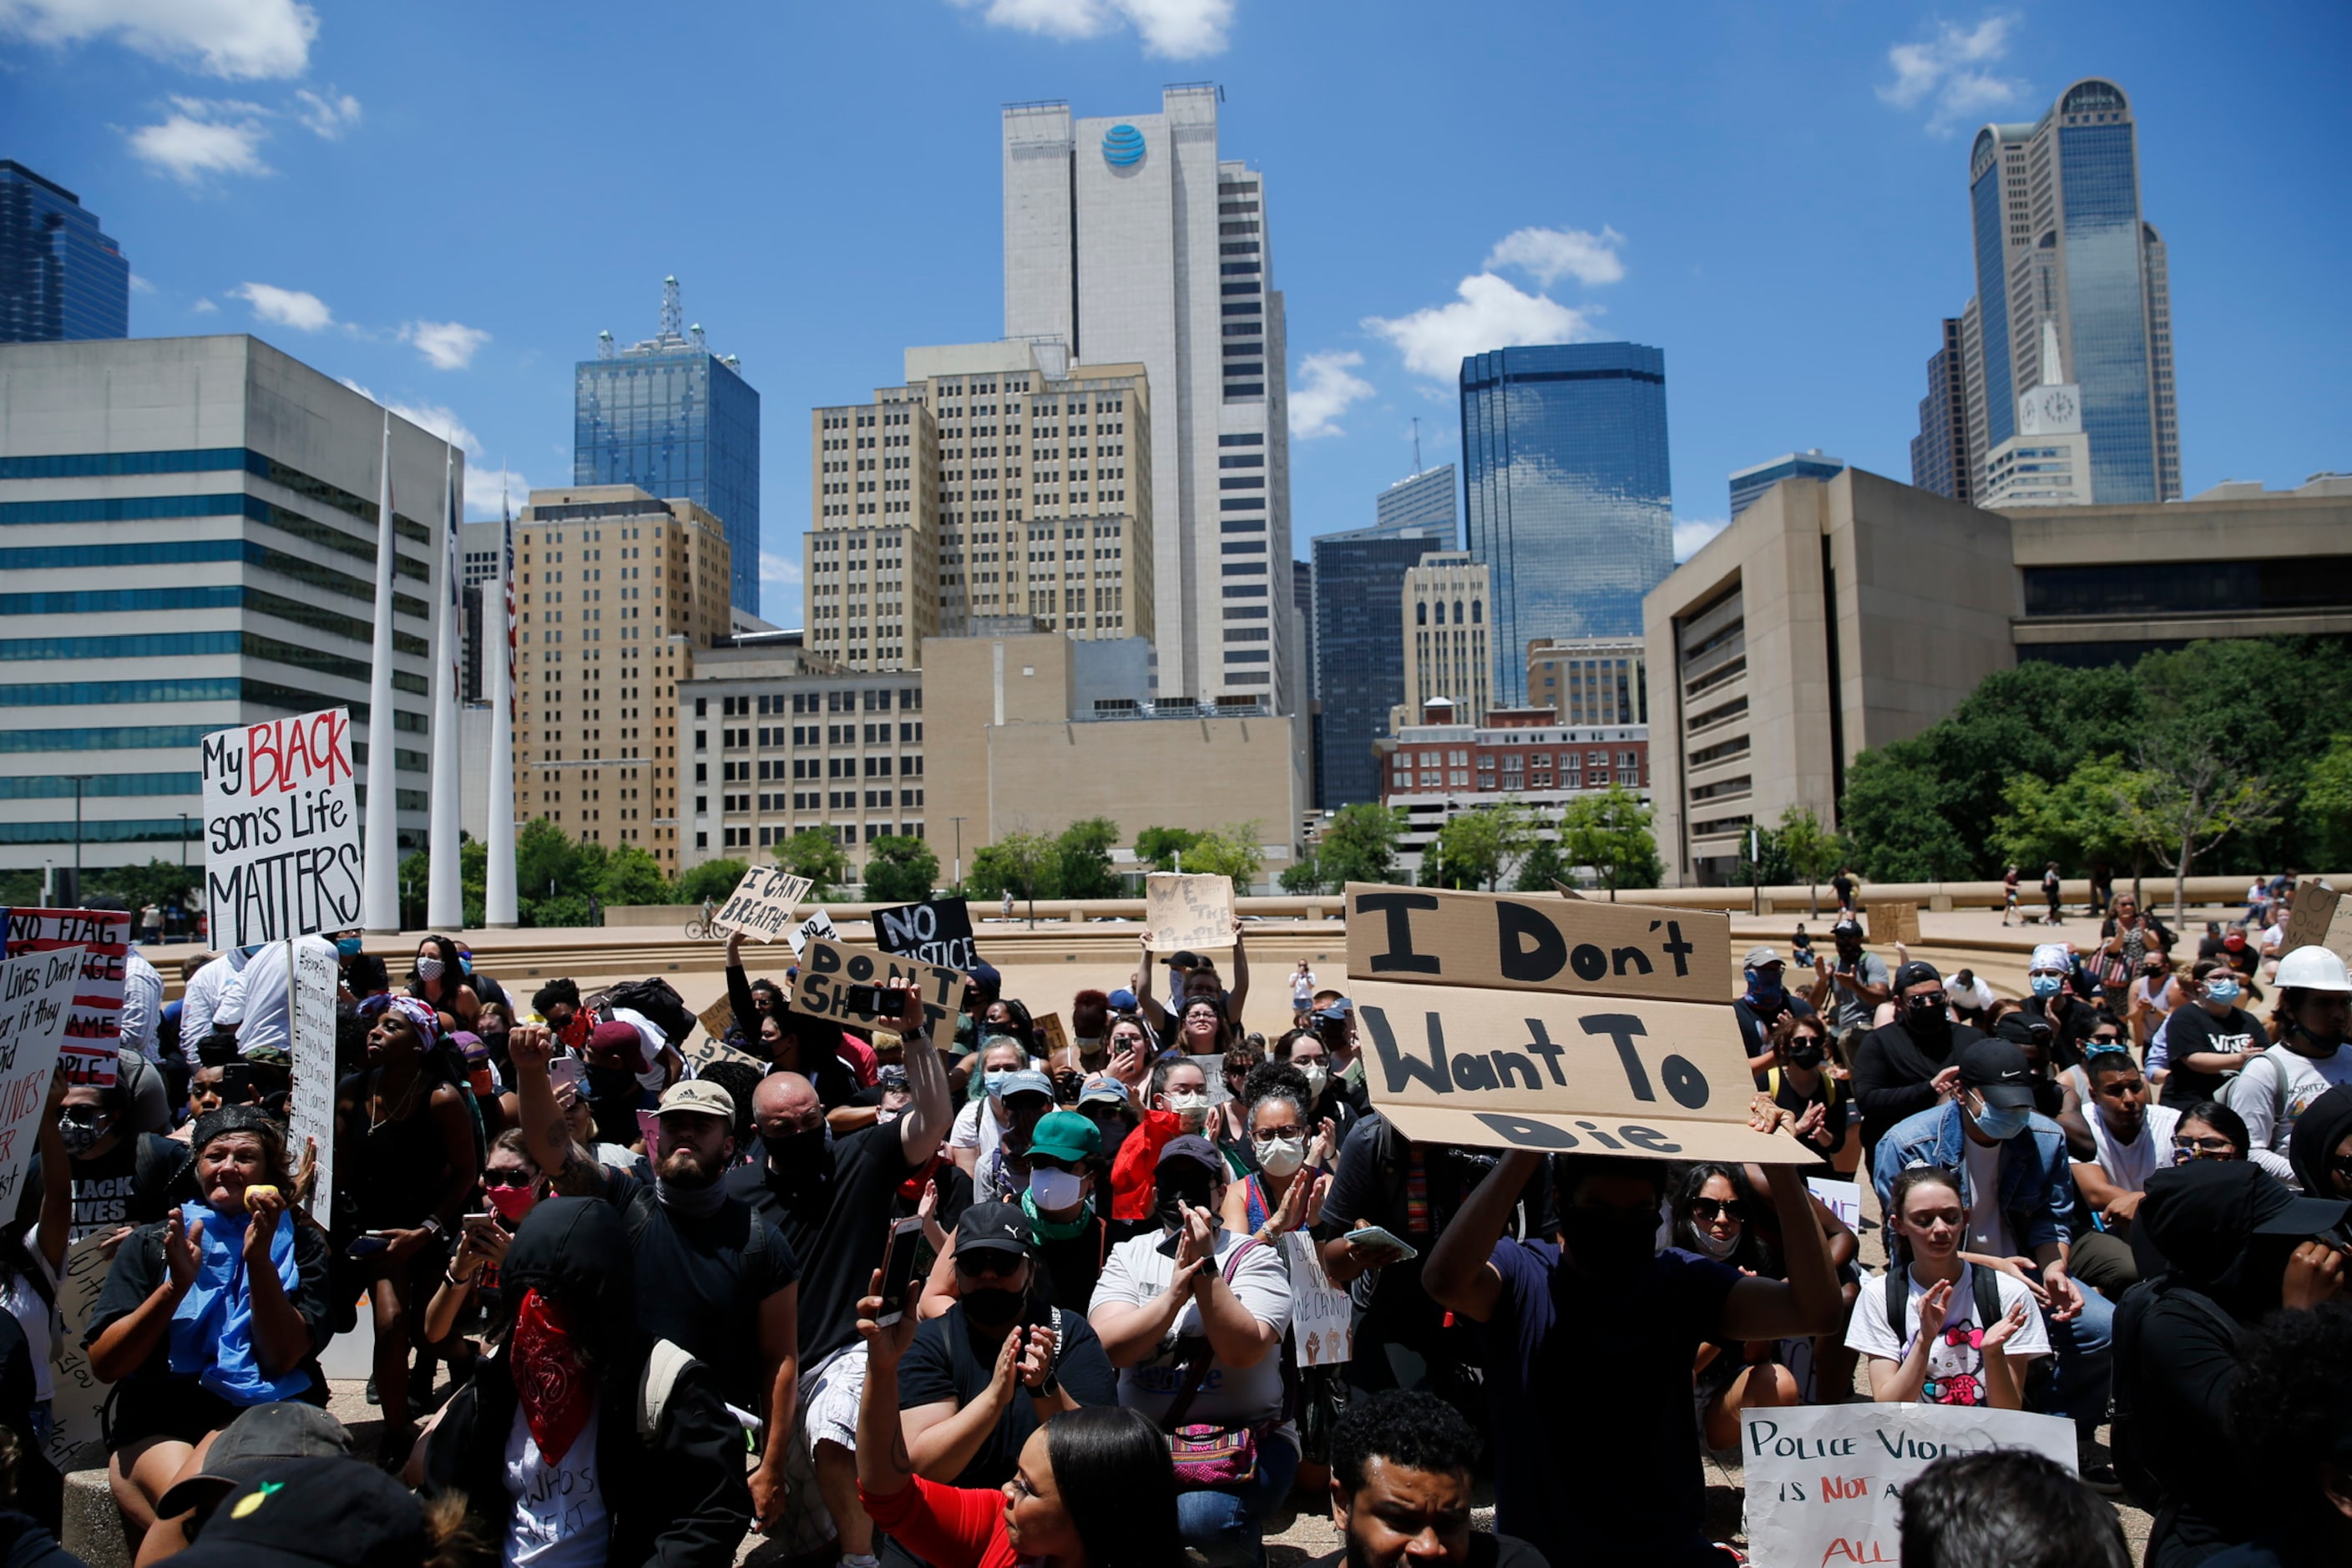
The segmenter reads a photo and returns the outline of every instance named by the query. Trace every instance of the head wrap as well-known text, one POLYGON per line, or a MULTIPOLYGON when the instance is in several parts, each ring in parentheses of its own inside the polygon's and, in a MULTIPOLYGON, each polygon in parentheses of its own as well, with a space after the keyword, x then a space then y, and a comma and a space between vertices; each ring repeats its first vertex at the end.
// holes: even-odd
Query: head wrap
POLYGON ((225 1104, 197 1118, 191 1133, 190 1150, 198 1153, 216 1138, 228 1133, 259 1132, 266 1128, 283 1131, 279 1123, 258 1107, 248 1104, 225 1104))
POLYGON ((395 1012, 413 1025, 419 1032, 427 1047, 432 1045, 438 1032, 438 1015, 430 1005, 415 997, 383 994, 364 998, 355 1010, 362 1018, 371 1018, 383 1012, 395 1012))

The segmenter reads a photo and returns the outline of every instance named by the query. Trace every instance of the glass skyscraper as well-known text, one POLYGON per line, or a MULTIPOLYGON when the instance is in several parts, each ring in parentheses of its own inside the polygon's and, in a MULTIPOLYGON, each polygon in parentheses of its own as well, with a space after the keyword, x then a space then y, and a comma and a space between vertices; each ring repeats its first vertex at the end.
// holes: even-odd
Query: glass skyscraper
POLYGON ((1465 357, 1459 376, 1465 465, 1465 542, 1474 558, 1491 568, 1494 606, 1494 703, 1500 708, 1525 705, 1527 644, 1536 639, 1641 635, 1641 598, 1672 570, 1672 503, 1663 351, 1654 347, 1619 342, 1507 348, 1465 357))
POLYGON ((1376 499, 1377 527, 1384 531, 1412 526, 1442 525, 1450 531, 1457 526, 1455 466, 1447 464, 1415 474, 1391 486, 1376 499))
POLYGON ((83 208, 75 194, 10 160, 0 160, 0 343, 127 338, 130 268, 117 243, 100 229, 98 217, 83 208))
POLYGON ((2165 247, 2157 230, 2141 216, 2135 122, 2126 95, 2112 82, 2089 78, 2071 85, 2034 124, 1986 125, 1972 142, 1969 169, 1971 229, 1978 290, 1961 335, 1969 468, 1979 493, 1991 453, 2016 432, 2016 400, 2043 381, 2043 323, 2055 323, 2063 363, 2053 380, 2081 384, 2083 429, 2088 438, 2094 501, 2136 503, 2179 499, 2182 491, 2165 247))
POLYGON ((618 350, 604 333, 598 358, 576 364, 574 484, 634 484, 657 499, 688 499, 719 518, 731 552, 730 604, 755 616, 760 611, 760 396, 743 378, 734 357, 710 353, 699 323, 683 331, 677 281, 666 279, 661 334, 618 350))
POLYGON ((1373 742, 1390 735, 1391 710, 1404 700, 1405 654, 1399 621, 1406 573, 1426 554, 1455 548, 1451 508, 1443 521, 1324 534, 1313 539, 1316 683, 1320 721, 1315 731, 1317 805, 1328 809, 1380 798, 1381 771, 1373 742))

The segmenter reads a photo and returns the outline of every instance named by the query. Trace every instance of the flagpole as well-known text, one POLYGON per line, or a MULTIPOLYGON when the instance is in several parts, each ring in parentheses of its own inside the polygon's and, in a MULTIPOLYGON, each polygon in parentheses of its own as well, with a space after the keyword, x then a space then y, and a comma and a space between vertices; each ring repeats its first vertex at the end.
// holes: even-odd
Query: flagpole
POLYGON ((460 576, 454 447, 445 440, 445 472, 440 590, 436 598, 432 709, 427 925, 442 932, 462 928, 464 916, 460 854, 462 790, 457 689, 459 678, 458 600, 460 576))
POLYGON ((390 413, 384 412, 380 464, 379 517, 368 722, 367 795, 363 814, 362 921, 370 933, 396 933, 400 927, 395 770, 396 729, 393 683, 395 539, 394 493, 391 473, 390 413))
MULTIPOLYGON (((519 924, 515 843, 513 757, 514 552, 512 519, 502 500, 503 527, 500 552, 499 637, 488 638, 492 717, 488 860, 486 874, 485 924, 492 928, 512 928, 519 924)), ((489 606, 485 604, 485 631, 490 625, 489 606)))

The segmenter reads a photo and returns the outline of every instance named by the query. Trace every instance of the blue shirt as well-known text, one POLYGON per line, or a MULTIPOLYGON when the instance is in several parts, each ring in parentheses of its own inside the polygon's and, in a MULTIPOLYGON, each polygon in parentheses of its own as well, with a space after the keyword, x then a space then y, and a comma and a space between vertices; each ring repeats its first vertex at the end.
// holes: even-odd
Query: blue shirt
MULTIPOLYGON (((2037 1112, 2030 1114, 2028 1126, 2001 1146, 1999 1166, 1999 1205, 2020 1246, 2029 1257, 2038 1247, 2069 1240, 2081 1210, 2063 1134, 2055 1122, 2037 1112)), ((1906 1118, 1889 1130, 1876 1146, 1871 1176, 1883 1211, 1890 1205, 1893 1182, 1906 1167, 1920 1164, 1942 1165, 1958 1173, 1963 1209, 1974 1205, 1965 1155, 1967 1140, 1963 1110, 1957 1102, 1949 1102, 1906 1118)))

